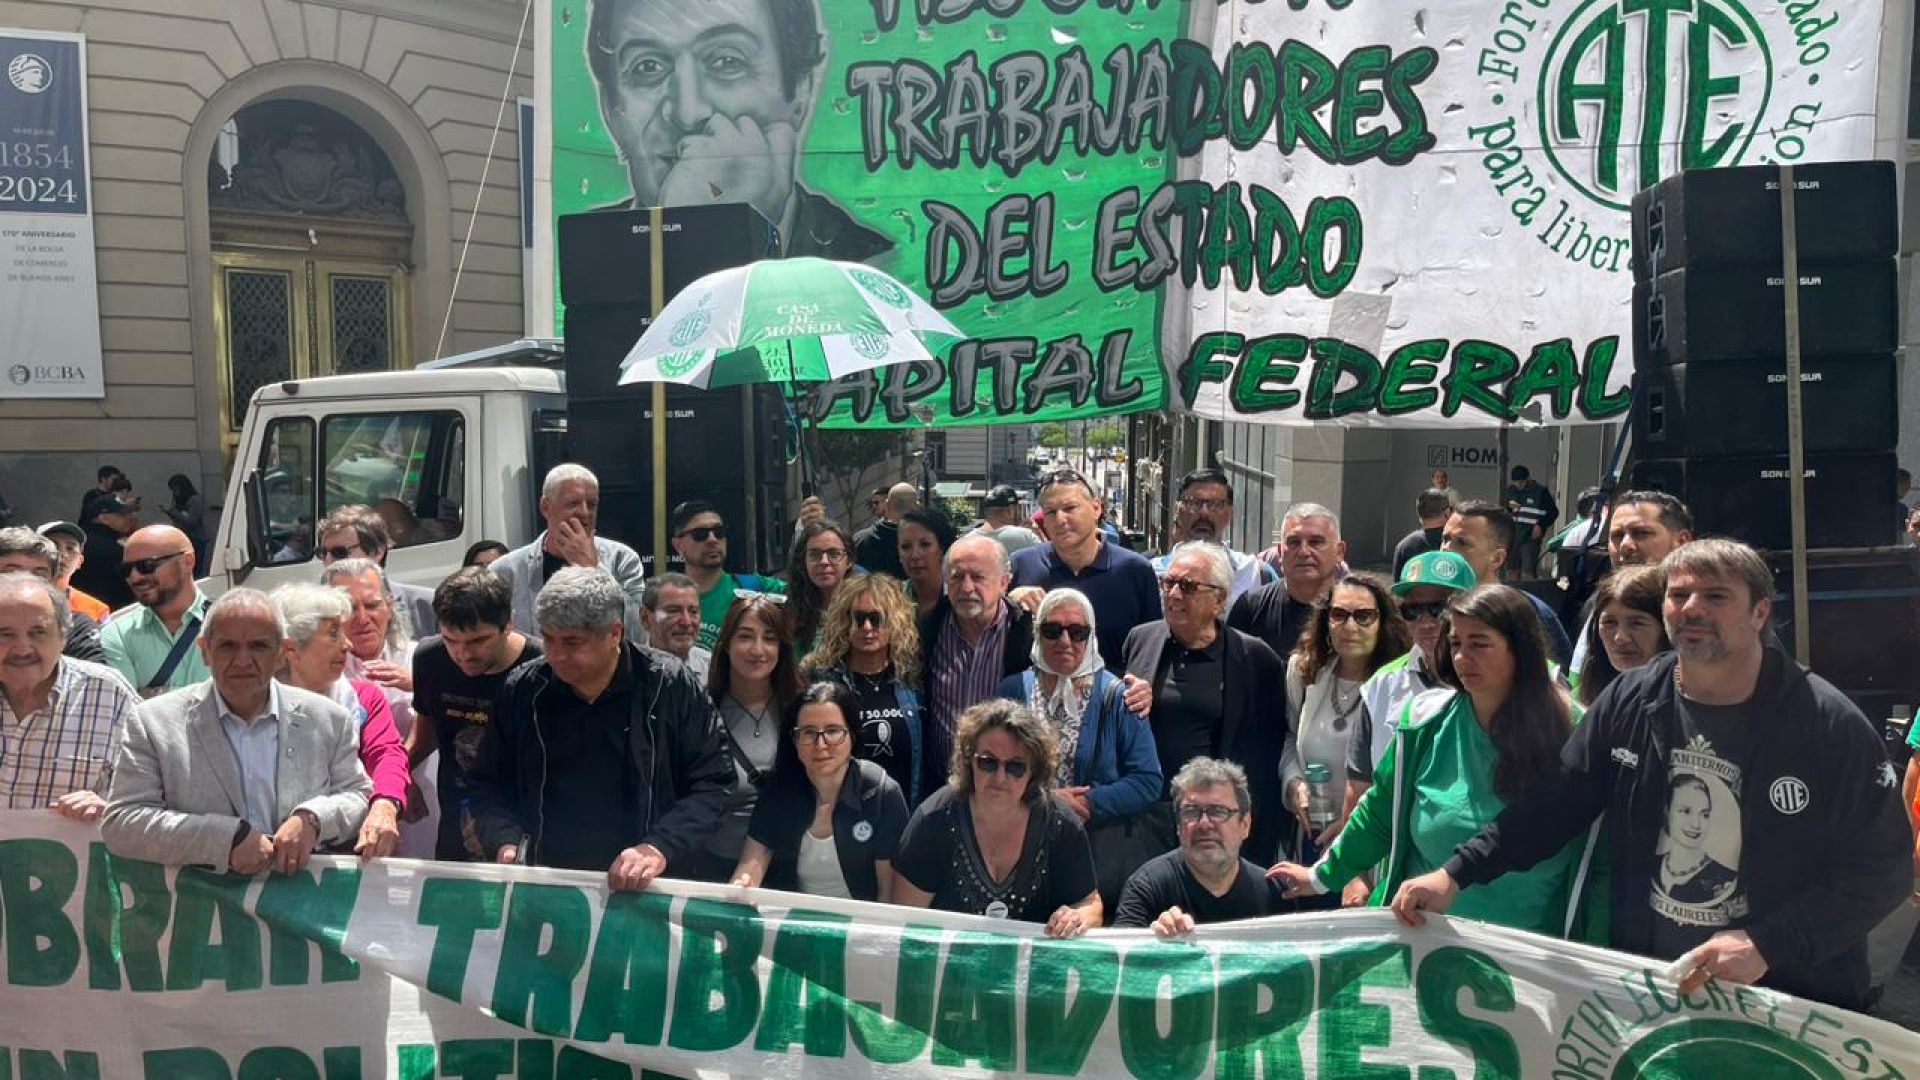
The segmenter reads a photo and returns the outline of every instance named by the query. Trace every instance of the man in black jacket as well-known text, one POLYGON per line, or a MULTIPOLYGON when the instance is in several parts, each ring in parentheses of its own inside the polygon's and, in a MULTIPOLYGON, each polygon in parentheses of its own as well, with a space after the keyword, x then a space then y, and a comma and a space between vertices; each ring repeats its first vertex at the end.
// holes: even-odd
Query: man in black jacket
POLYGON ((945 783, 958 717, 973 705, 998 696, 999 683, 1005 676, 1024 671, 1030 666, 1034 635, 1032 615, 1005 598, 1012 578, 1007 550, 989 536, 973 532, 956 540, 944 557, 945 593, 934 609, 918 622, 924 661, 922 667, 929 718, 926 756, 922 764, 929 784, 945 783))
POLYGON ((556 572, 539 592, 534 609, 547 655, 522 665, 507 678, 468 780, 476 829, 484 851, 496 861, 580 869, 608 868, 610 889, 639 890, 697 849, 722 816, 735 777, 711 703, 687 669, 671 658, 624 640, 625 593, 612 575, 600 568, 569 567, 556 572))
POLYGON ((1458 890, 1534 866, 1604 814, 1611 842, 1611 945, 1660 959, 1684 958, 1689 980, 1758 984, 1850 1009, 1863 1007, 1869 990, 1866 935, 1910 893, 1912 836, 1880 738, 1854 704, 1766 640, 1773 576, 1756 551, 1717 537, 1680 547, 1667 557, 1664 620, 1676 652, 1623 675, 1592 705, 1564 749, 1559 769, 1548 772, 1440 869, 1404 882, 1392 906, 1405 922, 1418 925, 1423 911, 1444 911, 1458 890))

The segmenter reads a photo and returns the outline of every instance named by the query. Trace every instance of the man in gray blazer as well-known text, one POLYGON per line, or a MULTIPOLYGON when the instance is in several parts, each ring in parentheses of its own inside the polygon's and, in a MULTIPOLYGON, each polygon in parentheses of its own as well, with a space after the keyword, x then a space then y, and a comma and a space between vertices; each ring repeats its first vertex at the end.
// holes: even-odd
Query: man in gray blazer
POLYGON ((512 592, 512 625, 524 629, 536 627, 535 600, 549 577, 566 566, 599 567, 612 575, 627 598, 624 620, 627 639, 639 645, 649 642, 642 602, 646 576, 640 555, 624 544, 596 535, 599 488, 597 477, 582 465, 567 463, 553 467, 544 478, 538 509, 547 527, 528 544, 496 559, 489 568, 507 580, 512 592))
POLYGON ((316 845, 353 839, 367 808, 372 785, 358 758, 358 728, 344 709, 326 698, 274 681, 284 633, 277 611, 265 593, 245 588, 227 592, 209 606, 199 643, 213 679, 141 703, 117 752, 102 833, 109 850, 122 857, 254 874, 271 868, 287 874, 303 868, 316 845))

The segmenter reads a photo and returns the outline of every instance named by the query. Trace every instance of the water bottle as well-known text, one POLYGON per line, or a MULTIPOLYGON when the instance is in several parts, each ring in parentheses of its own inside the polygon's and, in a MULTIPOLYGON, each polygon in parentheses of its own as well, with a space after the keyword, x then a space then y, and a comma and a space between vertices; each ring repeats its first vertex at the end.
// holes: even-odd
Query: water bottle
POLYGON ((1303 773, 1308 787, 1309 800, 1308 815, 1310 823, 1317 829, 1322 829, 1331 824, 1337 815, 1339 802, 1333 789, 1333 771, 1329 765, 1322 763, 1307 764, 1303 773))

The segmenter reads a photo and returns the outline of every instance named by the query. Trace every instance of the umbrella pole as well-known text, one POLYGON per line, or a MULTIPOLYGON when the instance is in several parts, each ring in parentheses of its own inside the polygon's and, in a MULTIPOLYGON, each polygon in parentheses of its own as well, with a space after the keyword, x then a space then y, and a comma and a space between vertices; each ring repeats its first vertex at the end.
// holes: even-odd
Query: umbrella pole
MULTIPOLYGON (((652 535, 654 554, 653 574, 667 573, 670 553, 667 537, 668 490, 667 483, 667 390, 664 382, 657 381, 652 384, 652 444, 651 448, 652 478, 652 535)), ((664 212, 662 208, 653 206, 650 210, 650 297, 651 317, 657 321, 665 306, 664 212)))
POLYGON ((808 427, 811 420, 811 410, 804 398, 800 397, 797 382, 795 378, 796 361, 793 355, 793 346, 791 340, 787 341, 788 358, 788 393, 790 413, 796 400, 802 410, 795 418, 795 430, 801 459, 803 487, 802 498, 816 496, 817 490, 808 427))

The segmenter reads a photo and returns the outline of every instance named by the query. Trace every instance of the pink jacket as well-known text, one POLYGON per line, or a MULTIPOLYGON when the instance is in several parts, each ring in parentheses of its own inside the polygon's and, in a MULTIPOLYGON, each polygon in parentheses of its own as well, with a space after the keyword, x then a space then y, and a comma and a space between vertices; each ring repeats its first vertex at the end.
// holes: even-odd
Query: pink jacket
POLYGON ((406 754, 385 695, 378 685, 364 680, 350 678, 348 682, 365 714, 360 731, 360 760, 373 782, 373 798, 392 798, 404 811, 410 778, 406 754))

